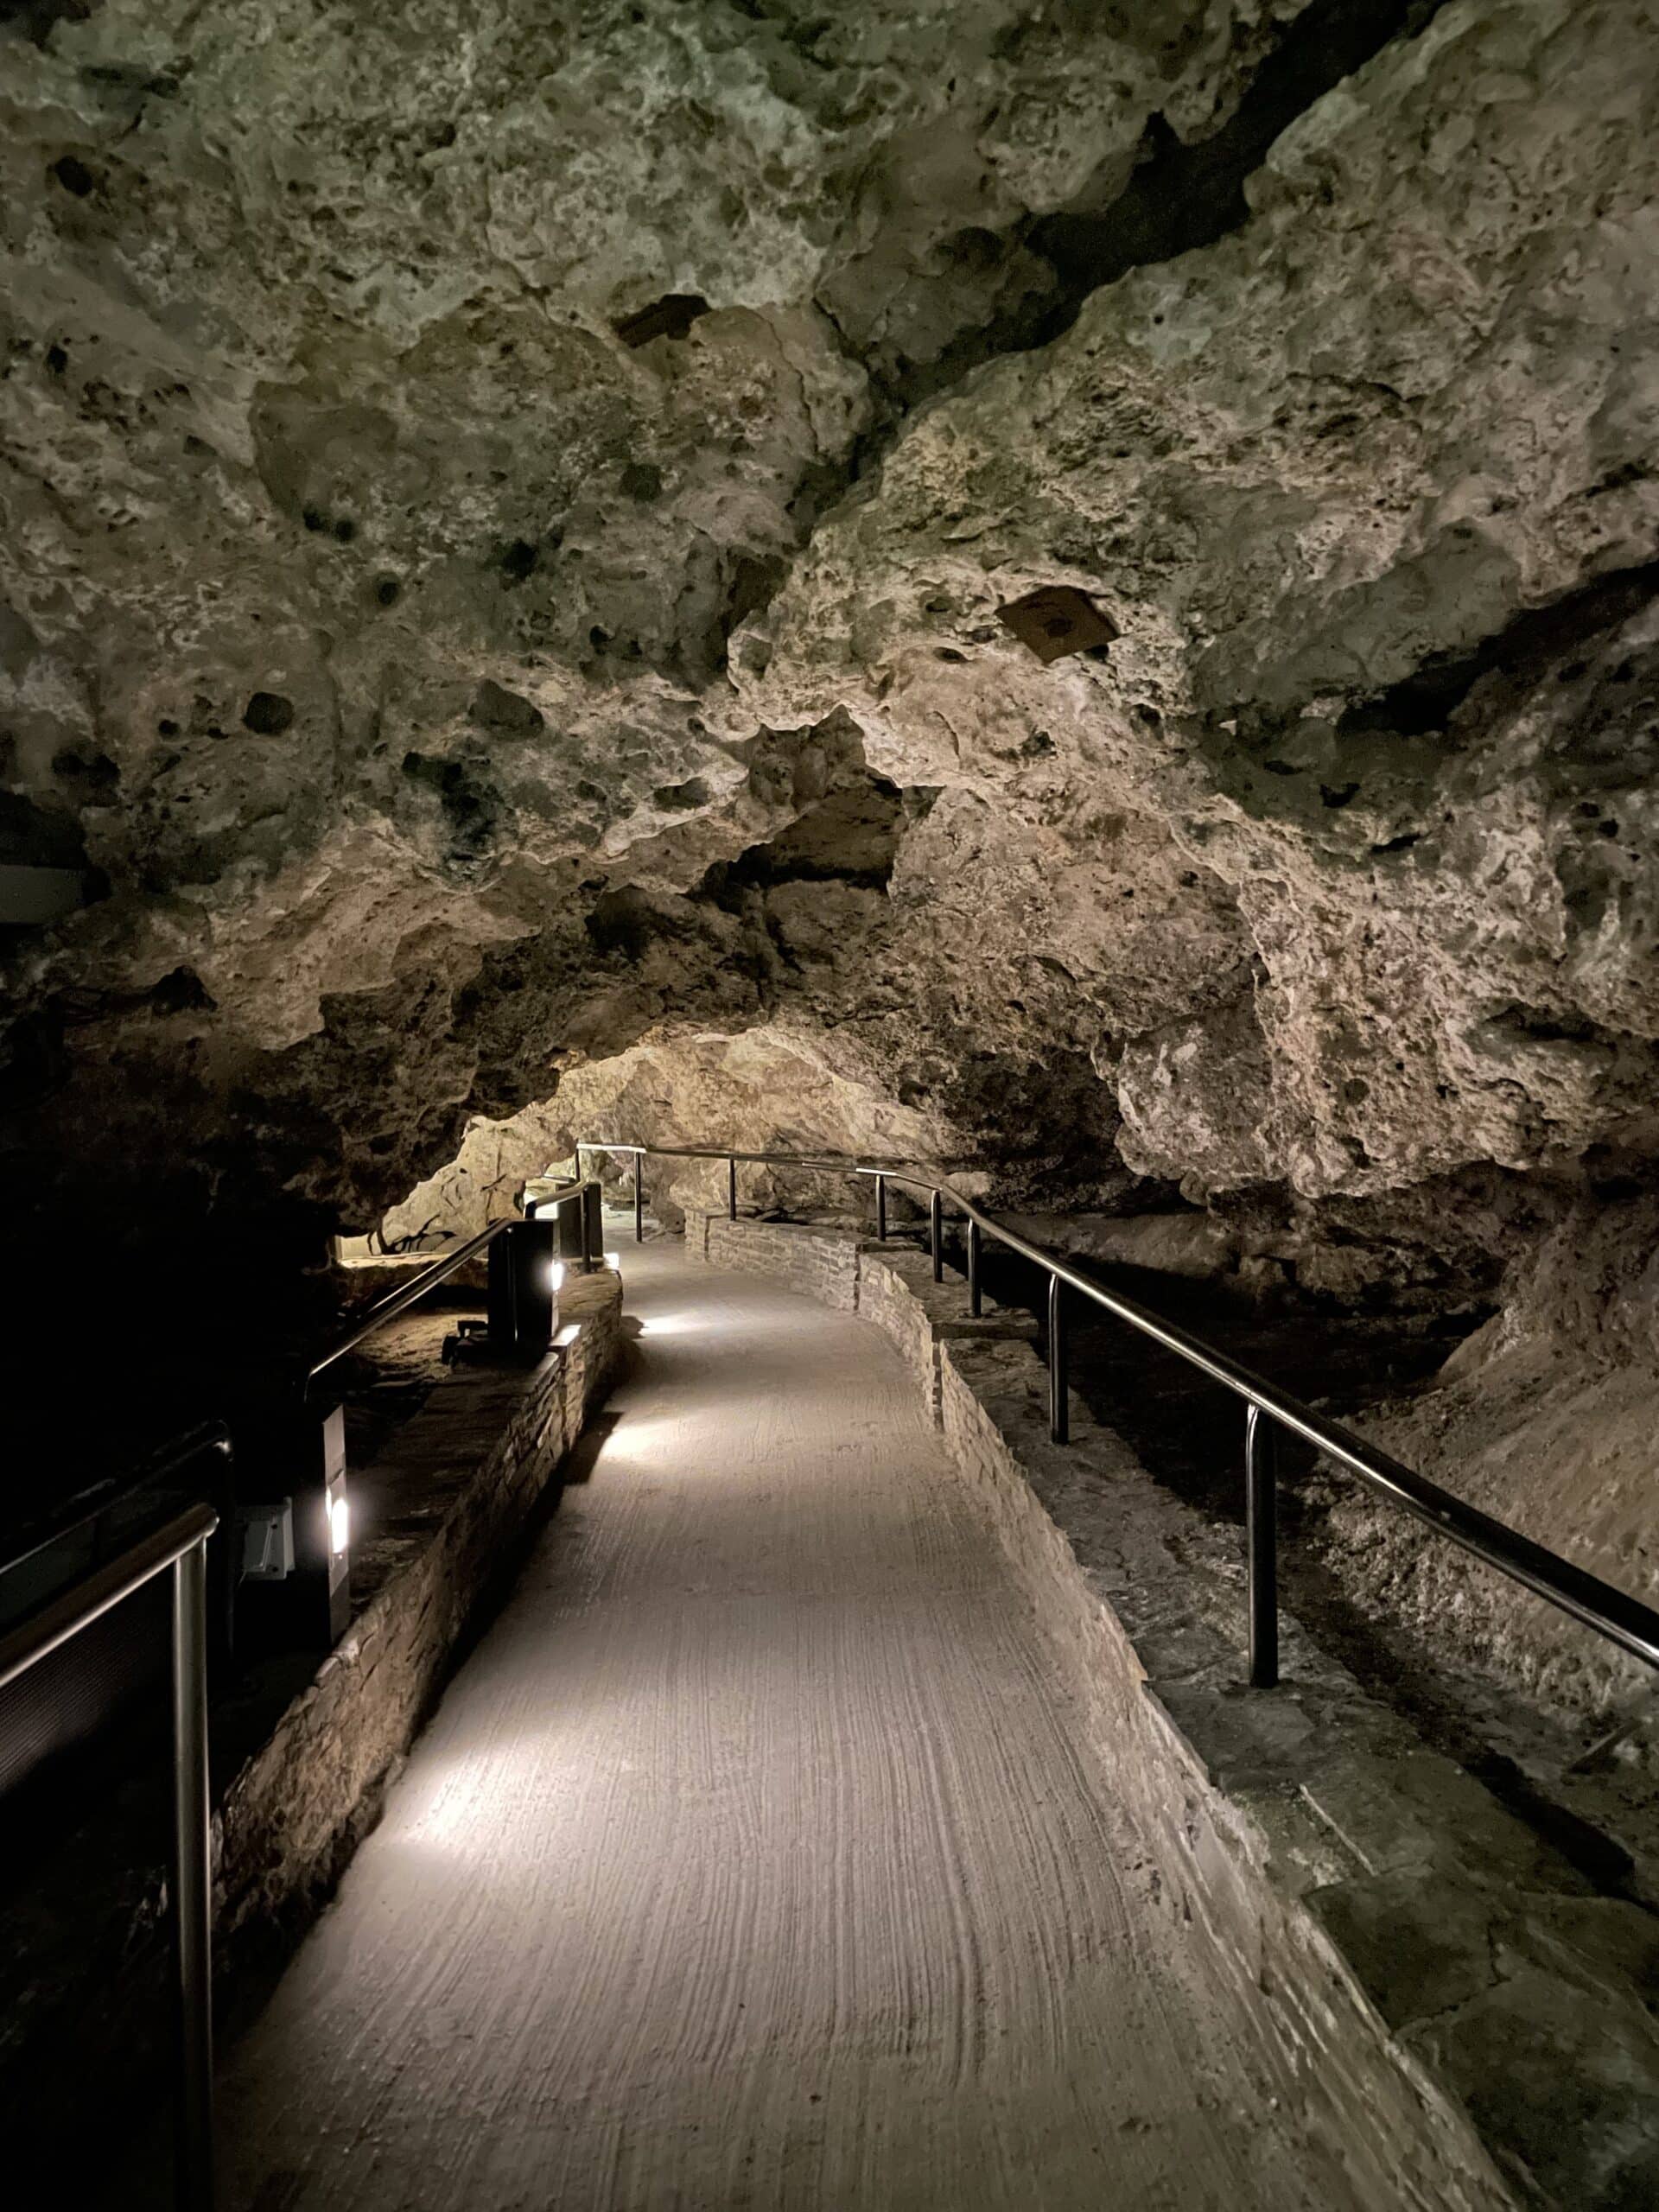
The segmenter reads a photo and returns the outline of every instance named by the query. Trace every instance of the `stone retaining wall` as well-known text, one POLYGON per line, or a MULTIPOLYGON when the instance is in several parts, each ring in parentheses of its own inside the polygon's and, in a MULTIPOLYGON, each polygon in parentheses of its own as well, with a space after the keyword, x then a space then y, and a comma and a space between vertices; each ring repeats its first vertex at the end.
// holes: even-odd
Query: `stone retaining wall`
MULTIPOLYGON (((251 1999, 324 1900, 368 1827, 469 1631, 513 1563, 535 1510, 614 1374, 623 1343, 620 1281, 608 1270, 566 1282, 558 1347, 533 1370, 466 1365, 446 1373, 372 1465, 352 1469, 353 1621, 346 1636, 321 1662, 293 1656, 268 1662, 238 1698, 213 1707, 216 1979, 223 1999, 251 1999)), ((127 1840, 135 1833, 162 1843, 155 1809, 157 1760, 119 1785, 0 1916, 0 2094, 18 2201, 73 2200, 79 2181, 102 2187, 104 2152, 167 2109, 172 2063, 163 1879, 160 1867, 127 1865, 127 1840), (84 2130, 88 2082, 95 2082, 103 2133, 84 2130)), ((141 2157, 164 2156, 164 2133, 141 2157)))
POLYGON ((1244 1688, 1245 1594, 1240 1546, 1152 1480, 1125 1445, 1072 1397, 1070 1446, 1048 1441, 1043 1362, 1004 1316, 1000 1342, 968 1321, 960 1277, 935 1287, 926 1259, 843 1232, 738 1222, 700 1246, 719 1265, 742 1267, 753 1249, 774 1276, 785 1250, 810 1257, 793 1287, 835 1282, 834 1301, 881 1325, 912 1370, 955 1465, 984 1509, 1089 1714, 1094 1738, 1157 1866, 1167 1908, 1202 1936, 1192 1948, 1218 2004, 1253 2034, 1287 2105, 1339 2154, 1354 2179, 1354 2204, 1395 2212, 1487 2212, 1526 2202, 1606 2212, 1659 2200, 1659 2033, 1643 1993, 1659 1981, 1659 1929, 1635 1902, 1596 1892, 1550 1843, 1358 1686, 1288 1618, 1281 1624, 1284 1685, 1270 1694, 1244 1688))
POLYGON ((290 1702, 226 1791, 218 1818, 217 1925, 223 1955, 232 1963, 243 1934, 292 1933, 334 1885, 442 1685, 468 1624, 512 1554, 535 1507, 610 1381, 621 1348, 621 1287, 608 1270, 568 1282, 560 1295, 560 1344, 533 1370, 463 1366, 447 1376, 393 1440, 380 1464, 352 1476, 353 1503, 370 1496, 377 1533, 354 1559, 353 1627, 290 1702))
POLYGON ((703 1214, 687 1216, 686 1239, 711 1266, 739 1268, 775 1278, 841 1312, 855 1309, 859 1250, 854 1238, 816 1234, 791 1224, 741 1218, 734 1223, 722 1214, 703 1214))
POLYGON ((867 1242, 857 1231, 694 1212, 686 1217, 687 1249, 709 1264, 764 1274, 841 1312, 857 1312, 881 1326, 905 1358, 936 1419, 939 1402, 939 1344, 949 1337, 964 1340, 1032 1339, 1036 1329, 1029 1316, 1001 1308, 987 1295, 980 1319, 969 1316, 959 1276, 951 1272, 946 1284, 933 1283, 930 1258, 905 1246, 867 1242))

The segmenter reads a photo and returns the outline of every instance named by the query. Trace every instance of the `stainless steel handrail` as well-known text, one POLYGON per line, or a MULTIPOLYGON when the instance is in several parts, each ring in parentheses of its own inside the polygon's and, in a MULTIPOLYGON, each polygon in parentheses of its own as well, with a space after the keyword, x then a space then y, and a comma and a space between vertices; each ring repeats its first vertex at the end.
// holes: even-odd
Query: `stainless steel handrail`
POLYGON ((140 1492, 159 1487, 209 1451, 229 1450, 223 1423, 207 1421, 169 1439, 149 1455, 118 1476, 104 1478, 63 1500, 54 1511, 18 1529, 14 1541, 17 1546, 0 1559, 0 1576, 9 1573, 42 1552, 67 1541, 140 1492))
POLYGON ((568 1189, 532 1200, 529 1212, 504 1216, 452 1249, 436 1256, 430 1266, 379 1299, 305 1370, 302 1389, 307 1392, 322 1373, 343 1358, 373 1333, 418 1302, 501 1235, 541 1211, 557 1211, 565 1205, 581 1203, 585 1185, 577 1178, 568 1189))
MULTIPOLYGON (((76 1583, 0 1637, 0 1690, 169 1567, 174 1570, 173 1678, 175 1845, 170 1891, 176 1956, 175 1989, 180 2059, 178 2113, 178 2201, 184 2212, 211 2212, 214 2198, 211 1980, 212 1897, 206 1643, 207 1541, 219 1524, 214 1508, 198 1503, 76 1583)), ((1 1576, 94 1522, 114 1505, 180 1471, 207 1450, 232 1453, 231 1433, 222 1423, 208 1421, 180 1434, 134 1470, 79 1491, 51 1517, 26 1529, 22 1547, 0 1560, 1 1576)), ((589 1186, 580 1179, 467 1238, 376 1302, 303 1371, 300 1395, 376 1331, 413 1306, 505 1232, 540 1211, 584 1205, 589 1186)))
POLYGON ((307 1390, 328 1368, 338 1363, 374 1332, 419 1301, 522 1217, 515 1215, 497 1220, 450 1251, 436 1256, 432 1264, 378 1300, 304 1371, 303 1388, 307 1390))
MULTIPOLYGON (((219 1522, 213 1506, 194 1503, 0 1637, 0 1688, 3 1688, 162 1572, 172 1569, 172 1677, 174 1844, 169 1898, 175 1957, 175 1996, 179 2058, 177 2099, 177 2200, 183 2212, 212 2212, 214 2198, 213 2095, 211 1821, 206 1675, 206 1545, 219 1522)), ((199 1447, 230 1452, 229 1433, 219 1427, 199 1447)))
POLYGON ((927 1193, 934 1280, 943 1279, 943 1205, 948 1200, 968 1222, 970 1300, 979 1312, 979 1241, 986 1236, 1045 1272, 1048 1279, 1049 1413, 1051 1438, 1068 1441, 1067 1347, 1062 1289, 1070 1290, 1154 1340, 1243 1399, 1246 1407, 1247 1558, 1250 1606, 1249 1679, 1253 1687, 1271 1688, 1278 1682, 1275 1476, 1271 1423, 1292 1432, 1349 1470, 1376 1494, 1403 1508, 1440 1535, 1644 1662, 1659 1669, 1659 1611, 1480 1510, 1192 1333, 1118 1292, 1109 1291, 983 1210, 947 1181, 900 1165, 702 1147, 651 1147, 583 1140, 575 1147, 579 1173, 583 1154, 610 1153, 633 1156, 637 1224, 642 1159, 653 1156, 726 1160, 729 1217, 736 1218, 736 1166, 746 1163, 874 1179, 878 1236, 887 1234, 887 1188, 890 1182, 927 1193))

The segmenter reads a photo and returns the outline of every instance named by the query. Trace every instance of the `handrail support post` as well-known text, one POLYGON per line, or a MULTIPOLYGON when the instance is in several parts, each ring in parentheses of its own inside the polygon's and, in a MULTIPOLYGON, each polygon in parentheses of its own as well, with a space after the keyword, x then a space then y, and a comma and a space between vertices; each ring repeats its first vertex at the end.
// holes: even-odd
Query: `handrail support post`
POLYGON ((1251 1688, 1265 1689, 1278 1687, 1279 1670, 1276 1514, 1277 1500, 1276 1440, 1274 1428, 1254 1403, 1247 1408, 1245 1430, 1246 1510, 1249 1594, 1249 1678, 1251 1688))
POLYGON ((982 1234, 978 1222, 970 1217, 967 1230, 967 1268, 970 1316, 976 1319, 982 1317, 981 1275, 982 1234))
MULTIPOLYGON (((1252 1645, 1252 1679, 1266 1685, 1277 1681, 1275 1483, 1273 1456, 1279 1428, 1321 1450, 1366 1485, 1473 1556, 1648 1665, 1659 1669, 1659 1611, 1452 1494, 1190 1332, 1105 1287, 990 1216, 982 1216, 984 1233, 1017 1257, 1046 1272, 1048 1279, 1050 1428, 1056 1443, 1068 1440, 1065 1293, 1085 1298, 1239 1396, 1253 1408, 1247 1440, 1247 1484, 1253 1479, 1251 1586, 1259 1629, 1252 1645)), ((899 1166, 881 1169, 861 1164, 853 1171, 876 1178, 878 1235, 885 1238, 887 1182, 931 1192, 930 1234, 936 1282, 943 1280, 942 1198, 948 1194, 971 1223, 970 1202, 948 1183, 934 1184, 899 1166)), ((378 1307, 311 1372, 317 1373, 393 1312, 402 1311, 440 1277, 429 1274, 378 1307)), ((736 1220, 736 1154, 713 1147, 646 1147, 670 1156, 728 1163, 728 1213, 736 1220)), ((790 1165, 819 1170, 849 1163, 760 1153, 742 1156, 764 1166, 790 1165)), ((460 1248, 443 1265, 446 1275, 482 1244, 482 1237, 460 1248)), ((577 1146, 578 1167, 584 1152, 609 1148, 588 1141, 577 1146)), ((977 1274, 969 1233, 969 1274, 977 1274)))
POLYGON ((637 1244, 642 1244, 644 1241, 645 1203, 644 1178, 644 1150, 636 1149, 633 1158, 633 1202, 635 1239, 637 1244))
POLYGON ((936 1187, 931 1193, 930 1204, 930 1240, 933 1281, 942 1284, 944 1277, 943 1229, 943 1203, 941 1192, 936 1187))
POLYGON ((1069 1442, 1069 1404, 1067 1370, 1066 1316, 1064 1303, 1064 1287, 1058 1275, 1050 1274, 1047 1307, 1049 1425, 1051 1442, 1061 1446, 1069 1442))
POLYGON ((874 1178, 876 1218, 876 1232, 878 1242, 886 1243, 887 1236, 887 1177, 883 1173, 877 1173, 874 1178))
POLYGON ((175 1938, 178 2054, 177 2126, 178 2199, 185 2212, 212 2212, 215 2196, 213 2096, 211 1808, 209 1788, 206 1634, 207 1548, 204 1537, 179 1556, 172 1568, 172 1676, 175 1825, 171 1897, 175 1938))

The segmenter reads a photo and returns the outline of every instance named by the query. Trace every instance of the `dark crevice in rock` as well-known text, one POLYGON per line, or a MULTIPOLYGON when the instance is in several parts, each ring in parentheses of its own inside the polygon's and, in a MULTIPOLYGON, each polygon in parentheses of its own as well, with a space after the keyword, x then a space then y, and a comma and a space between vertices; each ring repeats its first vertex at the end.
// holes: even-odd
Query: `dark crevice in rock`
MULTIPOLYGON (((1313 0, 1258 68, 1229 121, 1210 138, 1189 145, 1159 116, 1148 126, 1141 160, 1128 186, 1107 207, 1090 207, 1086 194, 1071 209, 1033 219, 1001 237, 975 226, 962 233, 963 254, 983 266, 991 240, 1008 264, 1022 254, 1052 270, 1052 284, 952 340, 937 357, 884 373, 845 333, 827 298, 814 302, 836 334, 844 354, 869 375, 875 417, 843 457, 811 474, 791 504, 804 546, 817 520, 862 481, 875 476, 916 405, 947 393, 975 369, 998 356, 1045 346, 1071 327, 1089 295, 1131 270, 1215 242, 1244 225, 1249 213, 1243 187, 1274 142, 1300 114, 1396 38, 1417 35, 1446 0, 1313 0)), ((743 618, 734 611, 728 630, 743 618)))
MULTIPOLYGON (((20 1015, 0 1036, 0 1114, 19 1116, 45 1103, 64 1087, 72 1071, 64 1044, 65 1022, 60 1002, 54 1001, 45 1007, 20 1015)), ((49 1162, 43 1159, 36 1162, 25 1152, 15 1160, 19 1186, 28 1180, 37 1164, 42 1174, 49 1173, 49 1162)))
POLYGON ((1471 1745, 1464 1760, 1468 1770, 1497 1799, 1547 1842, 1573 1869, 1601 1894, 1618 1897, 1659 1917, 1659 1902, 1645 1897, 1640 1886, 1635 1860, 1618 1841, 1566 1806, 1549 1797, 1511 1757, 1484 1745, 1471 1745))
POLYGON ((1272 143, 1300 115, 1396 37, 1416 35, 1431 19, 1444 0, 1315 0, 1287 28, 1280 43, 1258 68, 1230 119, 1211 138, 1184 143, 1159 115, 1148 125, 1139 165, 1128 187, 1104 207, 1090 207, 1086 193, 1072 208, 1035 220, 1022 242, 1055 269, 1063 296, 1044 314, 1033 342, 1043 343, 1070 326, 1087 295, 1141 265, 1160 262, 1216 242, 1248 220, 1245 181, 1261 164, 1272 143))
MULTIPOLYGON (((1523 686, 1537 682, 1564 654, 1624 623, 1659 595, 1659 561, 1611 573, 1546 606, 1525 610, 1468 654, 1435 657, 1381 693, 1347 709, 1338 725, 1339 735, 1422 736, 1443 731, 1478 683, 1486 675, 1497 673, 1523 686)), ((1583 671, 1571 665, 1560 672, 1564 681, 1583 671)))
POLYGON ((787 564, 781 557, 741 555, 733 564, 720 619, 720 646, 721 656, 732 633, 747 616, 766 604, 787 573, 787 564))
POLYGON ((889 882, 905 810, 898 787, 881 777, 871 776, 863 785, 836 792, 805 810, 779 836, 708 870, 699 893, 728 911, 737 911, 747 892, 791 881, 833 881, 882 891, 889 882))
POLYGON ((540 546, 525 539, 516 539, 502 550, 496 561, 509 585, 516 585, 527 581, 539 565, 540 546))
POLYGON ((152 1012, 159 1016, 193 1012, 204 1013, 216 1011, 216 1003, 194 969, 184 964, 167 973, 152 988, 149 995, 152 1012))
POLYGON ((74 155, 65 155, 52 165, 52 173, 60 187, 74 197, 87 197, 96 189, 98 180, 94 173, 74 155))
POLYGON ((57 23, 86 22, 95 11, 99 0, 0 0, 0 28, 10 26, 37 45, 45 46, 57 23))
POLYGON ((58 809, 44 807, 21 793, 0 791, 0 863, 16 866, 71 869, 86 867, 86 856, 79 827, 73 816, 58 809))
POLYGON ((261 690, 251 694, 241 715, 244 726, 253 734, 269 735, 280 734, 291 726, 296 716, 292 702, 283 695, 261 690))
POLYGON ((697 295, 671 293, 630 315, 620 319, 612 325, 616 335, 628 347, 637 349, 661 336, 677 342, 684 338, 696 321, 710 311, 709 301, 697 295))
POLYGON ((695 810, 711 803, 713 793, 705 779, 697 776, 678 784, 658 786, 652 793, 652 803, 664 810, 671 812, 686 812, 695 810))
POLYGON ((895 420, 918 402, 947 391, 973 369, 999 355, 1044 346, 1070 329, 1090 295, 1132 271, 1215 243, 1246 225, 1249 212, 1244 188, 1277 137, 1306 110, 1396 38, 1416 36, 1446 0, 1311 0, 1260 65, 1229 119, 1211 137, 1191 143, 1181 140, 1160 114, 1149 120, 1132 179, 1108 201, 1092 205, 1087 188, 1069 208, 1030 219, 1001 240, 1008 262, 1022 253, 1053 273, 1051 286, 1033 292, 980 328, 963 333, 934 360, 906 365, 886 394, 895 420))
POLYGON ((411 782, 435 794, 445 829, 444 867, 452 874, 466 880, 478 874, 493 854, 507 815, 501 796, 481 763, 430 757, 411 750, 403 760, 403 772, 411 782))
POLYGON ((584 920, 585 931, 594 950, 601 957, 618 959, 630 964, 638 963, 658 938, 688 935, 687 925, 682 921, 677 925, 668 904, 631 885, 603 893, 584 920))

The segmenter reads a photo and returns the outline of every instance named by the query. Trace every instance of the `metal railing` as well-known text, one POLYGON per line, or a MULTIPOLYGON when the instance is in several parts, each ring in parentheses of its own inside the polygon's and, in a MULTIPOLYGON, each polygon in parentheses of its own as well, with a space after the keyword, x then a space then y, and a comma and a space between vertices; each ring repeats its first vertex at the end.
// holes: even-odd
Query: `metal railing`
POLYGON ((728 1216, 737 1219, 737 1168, 742 1164, 873 1179, 877 1237, 887 1238, 887 1186, 894 1184, 926 1194, 933 1279, 944 1280, 944 1213, 947 1201, 967 1222, 967 1280, 971 1314, 982 1313, 981 1259, 986 1236, 1044 1272, 1047 1279, 1048 1420, 1051 1440, 1060 1446, 1069 1440, 1067 1291, 1085 1300, 1168 1350, 1241 1399, 1245 1408, 1243 1444, 1249 1606, 1249 1680, 1253 1688, 1271 1688, 1279 1682, 1276 1433, 1288 1430, 1354 1474, 1373 1493, 1401 1507, 1442 1536, 1649 1666, 1659 1668, 1659 1611, 1467 1503, 1194 1335, 1118 1292, 1106 1288, 990 1215, 946 1181, 898 1165, 702 1147, 651 1147, 583 1140, 575 1150, 579 1174, 584 1154, 632 1155, 636 1236, 644 1236, 644 1159, 658 1157, 726 1161, 728 1216))
POLYGON ((494 1243, 499 1236, 546 1211, 558 1217, 567 1207, 580 1210, 580 1252, 585 1262, 598 1258, 588 1183, 578 1175, 566 1189, 527 1200, 524 1211, 502 1217, 457 1246, 435 1256, 430 1265, 376 1301, 305 1370, 302 1389, 308 1395, 320 1376, 363 1343, 367 1338, 417 1303, 494 1243))
MULTIPOLYGON (((178 2202, 186 2212, 211 2212, 214 2196, 213 2094, 211 1825, 207 1693, 207 1543, 219 1522, 215 1508, 200 1501, 189 1505, 0 1636, 0 1690, 10 1684, 164 1571, 172 1573, 171 1656, 173 1845, 168 1897, 175 1959, 173 1983, 178 2062, 175 2112, 178 2202)), ((0 1568, 8 1573, 79 1530, 138 1485, 131 1480, 82 1495, 49 1533, 38 1535, 0 1568)), ((179 1476, 206 1452, 231 1455, 230 1432, 216 1422, 192 1430, 144 1466, 141 1480, 149 1485, 179 1476)))
MULTIPOLYGON (((195 1503, 63 1590, 0 1637, 1 1690, 162 1572, 173 1572, 172 1671, 174 1839, 169 1896, 175 1958, 175 1992, 179 2059, 176 2095, 177 2201, 183 2212, 212 2212, 214 2198, 213 2091, 211 1814, 207 1685, 207 1543, 220 1523, 213 1506, 195 1503)), ((374 1303, 301 1373, 299 1397, 308 1402, 317 1381, 378 1330, 414 1306, 503 1235, 543 1213, 577 1210, 577 1223, 566 1247, 583 1266, 603 1263, 599 1185, 577 1180, 565 1189, 543 1194, 448 1250, 374 1303)), ((214 1421, 184 1433, 128 1474, 99 1482, 73 1497, 0 1563, 1 1577, 73 1535, 141 1491, 166 1483, 209 1451, 232 1458, 231 1432, 214 1421)))

